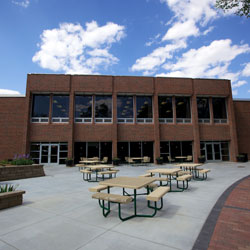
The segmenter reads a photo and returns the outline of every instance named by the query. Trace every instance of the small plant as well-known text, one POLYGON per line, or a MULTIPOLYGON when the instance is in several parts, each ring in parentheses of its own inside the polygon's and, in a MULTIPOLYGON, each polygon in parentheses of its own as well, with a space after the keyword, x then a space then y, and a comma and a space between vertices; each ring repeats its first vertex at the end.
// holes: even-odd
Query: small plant
POLYGON ((11 162, 12 165, 32 165, 34 163, 33 160, 30 159, 30 155, 28 153, 27 155, 25 154, 21 155, 15 155, 14 159, 11 162))
POLYGON ((0 185, 0 193, 11 192, 15 191, 18 186, 19 185, 4 184, 6 185, 0 185))
POLYGON ((68 166, 72 167, 74 164, 74 160, 73 159, 69 157, 69 159, 68 157, 65 161, 67 167, 68 166))
POLYGON ((157 164, 163 164, 163 157, 156 157, 156 160, 157 164))
POLYGON ((112 159, 113 165, 114 165, 118 166, 120 162, 120 158, 115 157, 112 159))
POLYGON ((198 157, 199 164, 200 163, 205 163, 206 160, 205 155, 202 155, 198 157))
POLYGON ((1 160, 0 163, 0 165, 5 166, 5 165, 9 165, 11 162, 7 160, 1 160))

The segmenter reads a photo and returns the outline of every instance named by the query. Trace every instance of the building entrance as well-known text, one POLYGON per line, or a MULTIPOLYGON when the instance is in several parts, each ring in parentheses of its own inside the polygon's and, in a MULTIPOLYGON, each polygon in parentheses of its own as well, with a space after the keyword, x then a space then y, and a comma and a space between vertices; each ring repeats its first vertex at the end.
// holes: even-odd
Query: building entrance
POLYGON ((59 162, 59 145, 57 144, 44 144, 46 145, 41 145, 40 159, 40 163, 45 165, 48 164, 50 165, 55 164, 57 165, 59 162))
POLYGON ((223 160, 221 158, 221 152, 220 143, 206 143, 206 161, 219 161, 223 160))

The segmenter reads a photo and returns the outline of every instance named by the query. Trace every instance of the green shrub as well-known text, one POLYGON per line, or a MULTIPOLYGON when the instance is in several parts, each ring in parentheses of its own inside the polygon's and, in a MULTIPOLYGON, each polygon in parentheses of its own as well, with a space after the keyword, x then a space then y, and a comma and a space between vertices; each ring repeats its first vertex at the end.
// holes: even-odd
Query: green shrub
POLYGON ((4 184, 6 185, 0 185, 0 193, 9 192, 15 191, 18 186, 19 185, 4 184))
POLYGON ((13 165, 32 165, 34 163, 33 160, 32 161, 29 157, 29 154, 25 155, 26 154, 22 155, 15 155, 15 156, 11 163, 13 165))

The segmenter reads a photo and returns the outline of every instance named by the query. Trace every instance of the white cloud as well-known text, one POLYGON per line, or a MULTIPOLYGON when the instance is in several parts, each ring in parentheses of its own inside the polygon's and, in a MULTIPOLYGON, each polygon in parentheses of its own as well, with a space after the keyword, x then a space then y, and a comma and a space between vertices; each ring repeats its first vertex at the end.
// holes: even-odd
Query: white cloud
POLYGON ((164 73, 165 76, 192 77, 196 78, 203 77, 207 77, 212 78, 216 77, 228 79, 236 82, 241 72, 233 73, 229 72, 229 68, 231 61, 235 59, 238 55, 250 52, 250 48, 247 44, 239 45, 233 45, 230 39, 225 40, 217 40, 213 41, 210 45, 202 47, 198 49, 191 49, 182 55, 182 57, 178 59, 176 63, 168 63, 162 66, 164 69, 171 72, 164 73))
POLYGON ((237 83, 233 84, 232 83, 232 88, 235 88, 233 89, 238 88, 248 83, 244 80, 239 81, 237 83))
POLYGON ((196 36, 199 34, 199 30, 195 25, 194 21, 192 20, 187 20, 189 21, 181 22, 177 22, 170 28, 162 39, 162 41, 168 40, 172 40, 184 38, 191 36, 196 36))
POLYGON ((206 35, 212 31, 213 31, 214 27, 212 26, 211 26, 203 32, 203 35, 206 35))
POLYGON ((12 3, 19 6, 26 8, 30 5, 30 0, 18 1, 16 1, 12 0, 12 3))
POLYGON ((137 59, 135 63, 131 68, 132 71, 144 71, 144 75, 154 73, 158 68, 160 66, 168 59, 172 58, 175 51, 186 47, 186 42, 182 40, 179 40, 173 44, 169 44, 163 47, 160 47, 156 49, 150 54, 144 57, 137 59))
POLYGON ((149 46, 148 47, 152 45, 153 43, 157 43, 157 40, 160 36, 159 32, 158 34, 154 36, 154 37, 149 39, 150 41, 145 43, 145 46, 149 46))
POLYGON ((80 24, 65 23, 60 24, 58 29, 44 30, 41 36, 41 42, 38 46, 40 50, 33 56, 32 61, 38 63, 42 68, 46 68, 55 71, 62 71, 73 74, 73 73, 90 74, 96 73, 101 66, 105 68, 119 61, 116 57, 109 53, 112 44, 120 41, 125 35, 125 27, 114 23, 110 22, 103 26, 99 26, 95 21, 86 24, 85 30, 80 24))
POLYGON ((250 63, 247 63, 245 67, 242 72, 242 75, 247 77, 250 76, 250 63))
POLYGON ((21 93, 17 91, 6 89, 0 89, 0 95, 21 95, 21 93))

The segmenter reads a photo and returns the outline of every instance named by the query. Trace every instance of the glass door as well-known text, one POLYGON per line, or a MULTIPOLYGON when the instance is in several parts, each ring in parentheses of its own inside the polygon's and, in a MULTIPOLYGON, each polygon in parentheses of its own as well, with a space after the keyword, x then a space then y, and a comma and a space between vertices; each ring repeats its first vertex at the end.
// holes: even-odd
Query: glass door
POLYGON ((207 142, 206 147, 206 160, 209 161, 213 161, 213 144, 211 143, 208 144, 207 142))
POLYGON ((49 157, 50 162, 48 163, 53 164, 58 164, 58 152, 59 146, 57 145, 52 145, 54 144, 50 145, 50 159, 49 157))
POLYGON ((221 161, 221 148, 220 143, 214 143, 210 142, 212 143, 206 143, 206 160, 209 161, 221 161))
POLYGON ((216 161, 220 161, 221 159, 221 150, 220 143, 215 143, 213 144, 214 156, 214 160, 216 161))
POLYGON ((54 164, 54 165, 58 164, 58 160, 59 146, 58 144, 47 144, 49 145, 43 144, 45 145, 41 145, 40 162, 42 164, 46 165, 50 165, 54 164))
POLYGON ((49 162, 49 145, 41 145, 40 161, 41 164, 48 164, 49 162))

